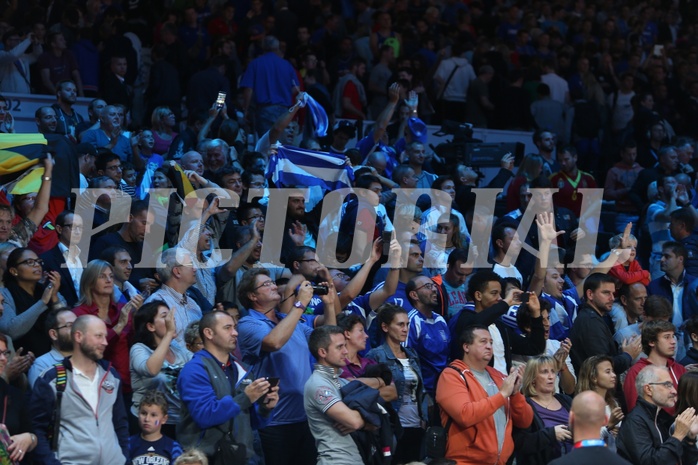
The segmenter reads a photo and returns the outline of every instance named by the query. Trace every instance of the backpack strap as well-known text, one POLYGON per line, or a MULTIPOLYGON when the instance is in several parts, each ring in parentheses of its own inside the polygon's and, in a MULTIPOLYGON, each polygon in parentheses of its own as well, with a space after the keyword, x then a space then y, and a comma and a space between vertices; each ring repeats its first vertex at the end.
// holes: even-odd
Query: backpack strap
POLYGON ((53 430, 49 433, 49 438, 51 441, 51 448, 54 452, 58 450, 58 441, 61 412, 61 405, 63 393, 65 391, 67 383, 67 372, 64 363, 60 362, 55 364, 56 374, 55 389, 56 387, 56 407, 54 413, 53 430))
POLYGON ((437 100, 441 100, 443 97, 447 88, 451 81, 457 71, 461 66, 456 64, 447 79, 437 98, 437 100))
MULTIPOLYGON (((467 388, 469 389, 469 386, 467 381, 462 372, 456 368, 451 365, 449 365, 445 368, 450 368, 457 372, 463 380, 467 388)), ((447 435, 453 420, 450 416, 450 415, 447 414, 448 418, 445 425, 444 426, 444 430, 446 434, 447 435)), ((440 406, 439 405, 439 410, 442 410, 440 406)))

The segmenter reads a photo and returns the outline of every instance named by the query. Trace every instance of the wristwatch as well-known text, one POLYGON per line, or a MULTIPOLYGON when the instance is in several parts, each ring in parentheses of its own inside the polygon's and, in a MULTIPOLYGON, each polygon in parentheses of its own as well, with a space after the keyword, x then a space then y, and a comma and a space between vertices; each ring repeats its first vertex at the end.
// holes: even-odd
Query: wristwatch
POLYGON ((306 307, 306 306, 301 303, 303 302, 297 301, 293 304, 294 309, 295 308, 298 308, 304 311, 305 311, 306 307))

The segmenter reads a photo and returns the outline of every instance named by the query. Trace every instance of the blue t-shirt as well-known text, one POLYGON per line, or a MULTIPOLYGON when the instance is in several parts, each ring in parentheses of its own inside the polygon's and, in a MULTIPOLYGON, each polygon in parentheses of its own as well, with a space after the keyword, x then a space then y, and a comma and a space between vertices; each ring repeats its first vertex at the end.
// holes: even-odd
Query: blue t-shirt
POLYGON ((179 443, 172 439, 164 435, 158 440, 152 442, 144 440, 139 434, 129 437, 129 449, 130 463, 133 465, 169 465, 174 463, 175 459, 181 455, 183 451, 179 443))
POLYGON ((413 348, 419 356, 421 372, 425 388, 430 394, 434 394, 439 374, 446 366, 448 361, 450 338, 450 332, 447 324, 443 317, 432 311, 431 318, 428 318, 418 310, 414 309, 408 313, 409 321, 409 329, 407 346, 413 348))
POLYGON ((278 105, 287 106, 292 104, 292 91, 294 87, 298 86, 296 73, 290 63, 272 52, 269 52, 251 61, 246 71, 243 75, 240 84, 240 88, 252 88, 254 92, 254 101, 259 105, 278 105))
MULTIPOLYGON (((302 322, 297 323, 290 338, 277 352, 263 352, 262 347, 262 340, 275 328, 276 324, 261 313, 254 310, 249 310, 249 314, 240 320, 238 329, 239 337, 238 341, 244 362, 250 366, 249 372, 253 374, 253 379, 268 376, 278 377, 282 380, 279 385, 279 401, 273 411, 269 426, 287 425, 306 421, 303 399, 305 384, 313 372, 309 356, 308 339, 312 331, 312 327, 302 322)), ((277 311, 276 315, 280 320, 287 316, 277 311)))
MULTIPOLYGON (((106 147, 110 143, 110 139, 102 129, 98 128, 85 131, 81 137, 81 143, 88 143, 92 145, 96 148, 106 147)), ((130 162, 132 158, 132 151, 130 141, 127 137, 120 135, 115 146, 110 151, 119 156, 122 162, 130 162)))
POLYGON ((542 293, 540 298, 546 300, 551 304, 550 319, 550 326, 549 339, 562 341, 568 337, 580 303, 578 295, 575 286, 563 291, 562 299, 558 299, 546 293, 542 293))

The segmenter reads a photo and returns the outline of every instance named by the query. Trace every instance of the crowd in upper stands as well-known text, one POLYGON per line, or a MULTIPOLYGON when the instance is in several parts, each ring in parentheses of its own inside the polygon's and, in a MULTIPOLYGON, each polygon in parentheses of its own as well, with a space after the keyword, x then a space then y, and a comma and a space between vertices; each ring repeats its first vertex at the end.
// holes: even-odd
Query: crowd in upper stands
MULTIPOLYGON (((80 464, 213 463, 277 464, 436 463, 575 463, 581 449, 605 446, 607 463, 660 464, 698 461, 698 157, 698 43, 695 6, 690 2, 509 2, 397 0, 155 1, 9 1, 0 5, 0 94, 43 94, 51 103, 35 111, 36 132, 48 141, 38 177, 15 180, 0 192, 0 424, 0 463, 80 464), (347 196, 334 222, 320 216, 323 204, 296 190, 275 205, 274 161, 283 147, 297 147, 306 159, 336 159, 351 175, 356 193, 347 196), (486 176, 454 151, 428 145, 428 125, 452 122, 531 133, 536 151, 520 158, 502 153, 499 170, 486 176), (433 189, 406 205, 399 189, 433 189), (273 234, 280 232, 280 256, 266 261, 273 234), (583 189, 603 188, 603 198, 590 202, 583 189), (476 187, 497 189, 490 205, 476 187), (435 199, 437 190, 451 205, 445 210, 435 199), (77 97, 91 98, 84 115, 77 97), (596 237, 593 251, 581 244, 596 237), (318 253, 333 245, 331 258, 318 253)), ((0 96, 0 142, 19 132, 8 100, 0 96)))

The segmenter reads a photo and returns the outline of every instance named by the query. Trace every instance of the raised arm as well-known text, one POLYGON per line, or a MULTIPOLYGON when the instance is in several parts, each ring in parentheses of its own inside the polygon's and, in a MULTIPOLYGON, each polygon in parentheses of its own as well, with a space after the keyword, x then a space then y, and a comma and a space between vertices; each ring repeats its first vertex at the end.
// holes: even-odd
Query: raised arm
POLYGON ((381 112, 376 120, 376 124, 373 136, 375 144, 381 139, 387 128, 392 118, 394 111, 399 100, 400 90, 400 86, 396 81, 388 88, 388 103, 382 112, 381 112))
POLYGON ((393 238, 391 241, 388 261, 391 267, 388 273, 383 287, 372 292, 369 297, 369 305, 372 310, 377 309, 381 305, 391 296, 396 292, 399 280, 399 272, 402 249, 397 239, 393 238))
POLYGON ((53 158, 49 153, 43 161, 44 167, 44 177, 43 175, 41 186, 38 192, 34 206, 27 216, 27 219, 31 220, 37 227, 40 227, 41 222, 49 210, 49 202, 51 191, 51 181, 54 164, 53 158))
POLYGON ((565 231, 555 231, 554 216, 553 212, 542 212, 537 215, 535 220, 538 229, 539 241, 539 247, 535 270, 529 286, 529 290, 538 296, 541 293, 547 271, 550 266, 549 259, 549 254, 553 241, 559 236, 565 233, 565 231))
MULTIPOLYGON (((297 324, 305 309, 292 306, 287 316, 280 321, 269 334, 266 335, 262 341, 262 350, 266 352, 274 352, 279 350, 287 343, 294 331, 297 324)), ((301 302, 304 308, 308 306, 313 294, 312 284, 308 281, 303 281, 296 296, 296 300, 301 302)), ((288 287, 291 283, 290 281, 288 287)))
POLYGON ((257 227, 257 219, 254 219, 251 224, 252 236, 250 240, 232 254, 230 259, 218 270, 218 279, 223 283, 227 282, 234 277, 237 271, 246 261, 259 242, 261 237, 257 227))
POLYGON ((269 131, 269 143, 273 144, 277 142, 285 130, 294 118, 300 109, 305 106, 304 95, 306 94, 302 92, 296 96, 296 103, 281 115, 275 122, 269 131))
POLYGON ((341 308, 344 308, 358 296, 365 283, 372 268, 380 259, 382 252, 382 239, 378 238, 373 242, 373 246, 370 255, 364 264, 341 292, 339 296, 341 308))

